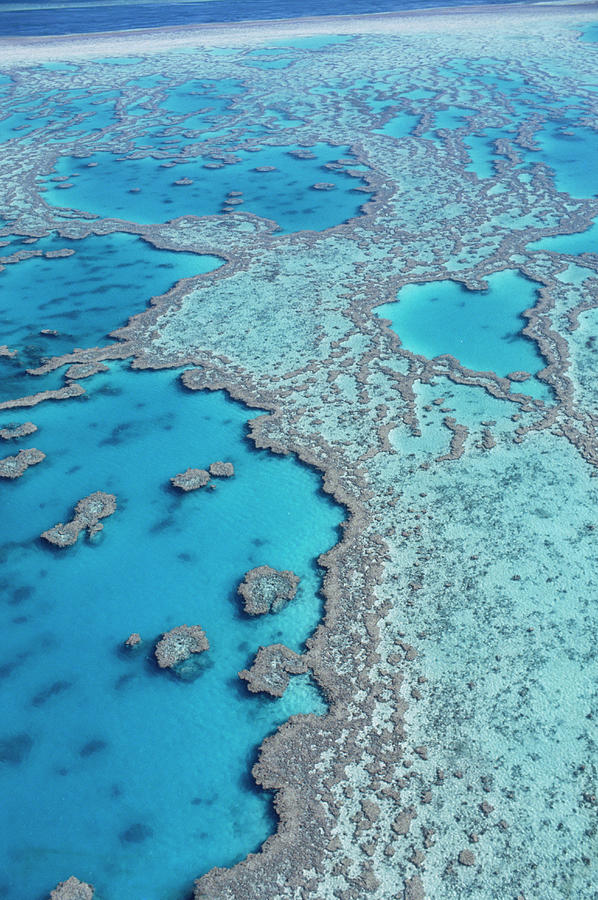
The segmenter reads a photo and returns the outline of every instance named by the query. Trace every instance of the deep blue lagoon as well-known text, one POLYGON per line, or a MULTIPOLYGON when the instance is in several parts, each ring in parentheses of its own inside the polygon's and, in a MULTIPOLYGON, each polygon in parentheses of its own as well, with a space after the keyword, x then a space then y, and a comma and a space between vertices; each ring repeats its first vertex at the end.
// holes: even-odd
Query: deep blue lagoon
MULTIPOLYGON (((72 872, 94 883, 103 900, 181 900, 195 876, 215 865, 229 865, 259 847, 274 827, 270 798, 252 786, 250 771, 260 741, 293 713, 325 712, 325 703, 308 676, 297 676, 281 701, 250 694, 236 673, 250 664, 259 646, 280 641, 299 651, 321 617, 319 554, 334 545, 343 511, 320 492, 320 477, 294 460, 255 450, 245 437, 247 418, 257 414, 221 394, 188 393, 172 372, 140 373, 114 363, 109 374, 88 379, 86 398, 64 404, 46 404, 31 412, 39 432, 19 445, 36 444, 48 457, 16 482, 0 484, 3 513, 0 528, 3 604, 2 651, 3 725, 0 736, 0 778, 4 803, 0 896, 15 900, 39 896, 72 872), (242 611, 235 591, 246 570, 262 564, 293 570, 302 578, 298 597, 277 615, 248 618, 242 611), (70 517, 75 502, 97 489, 115 493, 118 507, 96 544, 82 537, 75 547, 55 551, 38 539, 43 530, 70 517), (160 633, 182 623, 203 625, 210 642, 202 675, 186 683, 155 666, 152 652, 160 633), (194 494, 181 495, 170 487, 169 478, 191 466, 206 466, 214 460, 233 461, 236 475, 194 494), (121 645, 132 631, 144 638, 142 650, 127 654, 121 645)), ((5 412, 0 424, 27 418, 5 412)))
POLYGON ((108 235, 93 235, 77 240, 60 238, 55 233, 31 243, 12 242, 3 250, 6 255, 19 251, 39 254, 17 262, 7 263, 0 273, 0 327, 3 341, 16 355, 0 359, 3 398, 23 396, 42 389, 40 383, 25 376, 26 369, 38 366, 43 358, 69 353, 74 347, 91 347, 108 343, 108 333, 126 322, 129 317, 144 308, 151 297, 165 293, 180 280, 212 271, 224 263, 223 259, 213 256, 160 250, 135 235, 116 233, 108 235), (71 255, 55 257, 46 255, 66 252, 71 255))

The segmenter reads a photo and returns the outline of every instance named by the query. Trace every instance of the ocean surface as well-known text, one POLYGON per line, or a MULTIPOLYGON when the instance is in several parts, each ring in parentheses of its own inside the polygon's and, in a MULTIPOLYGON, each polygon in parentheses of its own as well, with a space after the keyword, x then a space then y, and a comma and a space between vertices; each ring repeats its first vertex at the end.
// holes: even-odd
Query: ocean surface
MULTIPOLYGON (((382 817, 374 863, 381 883, 374 900, 400 895, 414 845, 433 827, 420 877, 433 900, 489 900, 521 894, 533 900, 595 900, 593 808, 595 797, 596 480, 586 456, 598 405, 595 288, 598 275, 596 93, 598 85, 596 27, 572 23, 493 37, 492 53, 473 35, 296 38, 258 48, 62 61, 0 70, 0 147, 7 164, 0 176, 0 402, 65 385, 65 365, 40 377, 27 373, 51 358, 124 339, 123 325, 168 294, 142 340, 169 368, 138 372, 128 358, 81 382, 83 396, 0 412, 0 429, 33 420, 39 430, 20 441, 0 441, 1 458, 35 446, 47 457, 16 480, 0 479, 1 604, 0 899, 39 900, 71 873, 96 885, 99 900, 188 900, 193 880, 215 866, 230 866, 257 849, 277 828, 271 794, 257 789, 250 772, 263 739, 294 714, 327 715, 327 701, 310 675, 293 676, 282 699, 250 694, 238 676, 262 645, 281 642, 299 653, 323 617, 321 556, 341 539, 346 510, 323 493, 321 475, 294 458, 256 449, 248 437, 249 419, 268 414, 233 401, 223 392, 190 392, 179 377, 194 358, 260 383, 287 402, 283 427, 311 445, 332 446, 368 483, 368 511, 388 546, 388 564, 376 590, 389 600, 388 643, 416 645, 423 682, 409 684, 408 741, 427 750, 393 776, 420 819, 407 840, 382 817), (243 614, 235 591, 246 570, 265 564, 298 573, 299 594, 281 613, 251 619, 243 614), (117 509, 97 537, 57 551, 40 540, 42 531, 69 518, 77 501, 97 489, 117 495, 117 509), (202 625, 211 644, 193 681, 156 668, 153 652, 160 633, 183 623, 202 625), (192 494, 173 491, 171 476, 218 460, 232 461, 236 474, 192 494), (486 376, 523 373, 510 389, 529 398, 521 406, 498 394, 486 376), (449 416, 465 430, 463 455, 451 454, 449 416), (471 843, 480 865, 457 866, 458 852, 471 843), (133 631, 144 640, 133 653, 122 646, 133 631), (582 421, 588 429, 577 443, 572 429, 582 421), (398 839, 394 857, 379 848, 398 839)), ((0 31, 39 34, 331 13, 324 5, 192 3, 166 4, 0 4, 0 31)), ((345 794, 340 850, 363 864, 363 835, 351 829, 360 816, 345 794)), ((355 805, 368 783, 366 754, 347 777, 357 787, 355 805)), ((385 11, 406 5, 351 2, 343 13, 385 11)), ((336 872, 326 872, 327 898, 338 886, 336 872)), ((358 665, 346 636, 346 665, 358 665)), ((346 604, 364 602, 361 589, 346 604)))
MULTIPOLYGON (((55 0, 21 3, 10 0, 0 0, 0 35, 53 35, 100 32, 209 23, 237 22, 247 20, 285 19, 331 15, 354 15, 391 12, 408 9, 446 7, 467 5, 461 0, 350 0, 341 6, 331 0, 322 3, 315 0, 237 0, 230 2, 224 0, 180 0, 173 2, 122 2, 118 0, 71 1, 55 0)), ((475 5, 518 2, 518 0, 476 0, 475 5)))

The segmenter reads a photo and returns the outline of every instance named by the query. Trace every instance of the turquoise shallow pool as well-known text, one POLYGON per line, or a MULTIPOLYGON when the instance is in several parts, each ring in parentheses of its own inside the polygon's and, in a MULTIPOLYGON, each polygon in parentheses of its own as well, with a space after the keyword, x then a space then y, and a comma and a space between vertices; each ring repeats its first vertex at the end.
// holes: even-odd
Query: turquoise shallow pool
MULTIPOLYGON (((414 353, 431 358, 444 354, 451 354, 466 368, 481 371, 492 371, 503 377, 511 372, 524 370, 534 375, 546 366, 535 344, 521 333, 525 323, 522 313, 533 306, 537 299, 538 286, 513 270, 505 270, 487 277, 488 289, 484 291, 472 291, 456 281, 441 281, 407 285, 399 291, 397 302, 377 307, 377 314, 391 320, 391 326, 398 334, 404 347, 414 353)), ((528 380, 522 389, 536 397, 550 399, 550 390, 538 380, 528 380)))
POLYGON ((0 422, 34 420, 40 431, 19 445, 42 448, 48 458, 17 481, 0 485, 3 513, 0 529, 3 595, 1 639, 2 709, 0 781, 4 802, 0 896, 14 900, 37 897, 73 871, 95 884, 102 900, 181 900, 198 874, 217 864, 230 864, 261 844, 274 827, 269 796, 254 789, 249 773, 259 742, 293 712, 325 712, 325 705, 306 675, 297 678, 281 701, 250 695, 237 677, 261 645, 282 640, 298 651, 320 617, 320 571, 313 560, 336 542, 343 511, 320 493, 320 478, 294 460, 258 451, 244 438, 249 411, 220 393, 208 395, 185 391, 172 372, 137 373, 115 364, 110 374, 87 381, 88 396, 80 401, 38 407, 30 416, 3 413, 0 422), (234 592, 245 571, 261 563, 294 570, 301 578, 300 594, 281 613, 252 620, 242 614, 234 592), (96 545, 81 537, 77 546, 56 552, 37 539, 42 530, 69 517, 76 500, 98 489, 116 493, 119 505, 96 545), (185 683, 155 668, 151 657, 158 634, 182 623, 203 625, 211 645, 201 677, 185 683), (181 496, 169 488, 169 478, 189 466, 204 466, 217 459, 232 460, 237 474, 214 489, 181 496), (135 630, 145 639, 142 651, 128 655, 121 650, 123 640, 135 630), (35 795, 35 817, 29 813, 35 795))

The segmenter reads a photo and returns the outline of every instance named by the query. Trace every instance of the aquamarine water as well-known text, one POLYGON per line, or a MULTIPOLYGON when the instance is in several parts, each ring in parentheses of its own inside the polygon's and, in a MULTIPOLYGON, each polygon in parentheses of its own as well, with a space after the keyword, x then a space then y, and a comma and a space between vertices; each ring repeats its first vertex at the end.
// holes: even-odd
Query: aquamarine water
POLYGON ((419 116, 408 112, 403 111, 389 120, 380 128, 375 130, 381 133, 396 139, 407 137, 419 123, 419 116))
MULTIPOLYGON (((515 270, 503 270, 487 277, 488 287, 485 291, 472 291, 456 281, 441 281, 407 285, 400 290, 396 302, 378 307, 377 314, 390 320, 404 347, 413 353, 432 358, 445 354, 455 357, 464 367, 478 371, 492 371, 502 376, 515 371, 526 371, 535 376, 546 365, 535 343, 521 333, 526 323, 522 313, 536 304, 539 287, 515 270)), ((520 389, 533 396, 548 399, 551 392, 538 381, 530 380, 520 389)))
MULTIPOLYGON (((245 437, 248 410, 219 393, 210 395, 186 392, 172 372, 137 373, 115 363, 110 373, 86 381, 88 395, 81 401, 37 407, 33 417, 40 431, 32 437, 48 459, 14 483, 2 483, 1 557, 4 596, 2 637, 3 715, 0 776, 4 805, 0 894, 12 900, 46 895, 49 887, 73 872, 95 884, 103 900, 181 900, 199 871, 235 861, 258 847, 274 827, 269 796, 252 788, 249 773, 259 742, 292 713, 326 710, 306 675, 294 682, 282 701, 251 695, 237 677, 262 644, 283 641, 298 651, 321 617, 319 554, 335 543, 342 511, 321 493, 318 476, 292 459, 254 450, 245 437), (277 615, 250 619, 241 612, 235 590, 245 571, 261 563, 294 570, 302 578, 298 597, 277 615), (75 547, 56 552, 37 539, 42 530, 70 516, 74 502, 98 488, 117 494, 118 508, 96 544, 81 538, 75 547), (202 624, 211 644, 201 677, 186 683, 156 669, 151 656, 159 633, 181 623, 202 624), (217 459, 233 461, 236 475, 196 494, 180 495, 170 488, 168 478, 190 466, 205 466, 217 459), (146 642, 139 653, 124 653, 122 643, 132 631, 139 631, 146 642)), ((1 425, 27 418, 4 412, 1 425)))
POLYGON ((308 148, 313 158, 300 158, 292 154, 300 148, 293 146, 264 146, 257 152, 235 150, 236 162, 227 162, 220 168, 209 168, 216 160, 207 158, 179 161, 175 167, 164 168, 160 161, 150 157, 123 160, 111 153, 97 153, 85 159, 59 158, 54 173, 43 181, 46 201, 53 205, 92 212, 103 217, 124 218, 142 223, 163 222, 184 215, 208 216, 222 213, 229 191, 241 191, 243 203, 233 207, 276 222, 282 232, 288 233, 303 230, 325 230, 358 215, 367 194, 353 192, 355 187, 363 184, 362 179, 342 169, 327 169, 326 165, 351 155, 349 146, 332 147, 325 144, 317 144, 308 148), (71 178, 76 173, 73 186, 64 191, 50 180, 55 174, 71 178), (315 189, 317 183, 333 184, 334 202, 330 203, 329 192, 315 189), (110 184, 112 191, 98 194, 97 179, 110 184), (191 184, 175 185, 181 179, 189 179, 191 184), (98 164, 91 169, 89 163, 98 164))
POLYGON ((580 38, 581 41, 591 43, 598 42, 598 24, 591 24, 583 27, 582 32, 580 38))
POLYGON ((495 162, 505 156, 496 152, 496 140, 510 136, 510 132, 498 129, 486 129, 478 134, 474 133, 468 134, 464 141, 472 162, 466 166, 466 170, 474 172, 480 179, 491 178, 495 173, 495 162))
POLYGON ((161 108, 170 113, 174 113, 178 116, 186 116, 184 123, 184 128, 200 128, 214 118, 223 116, 230 108, 232 100, 243 90, 242 84, 235 80, 229 79, 223 79, 219 81, 208 80, 185 82, 169 90, 161 108), (205 111, 200 115, 196 114, 200 109, 205 111))

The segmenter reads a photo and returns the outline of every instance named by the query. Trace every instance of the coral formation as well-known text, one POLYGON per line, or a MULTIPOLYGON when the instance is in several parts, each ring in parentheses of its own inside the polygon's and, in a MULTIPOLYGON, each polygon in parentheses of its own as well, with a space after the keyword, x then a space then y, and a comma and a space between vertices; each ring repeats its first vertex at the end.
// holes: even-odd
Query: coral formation
POLYGON ((124 644, 126 648, 133 649, 140 645, 142 641, 141 637, 139 633, 132 633, 126 640, 124 644))
POLYGON ((263 692, 267 693, 274 697, 281 697, 288 686, 291 675, 305 673, 307 669, 307 662, 303 657, 291 650, 283 644, 275 644, 260 648, 250 668, 239 672, 239 677, 245 681, 249 690, 254 693, 263 692))
POLYGON ((168 632, 164 633, 155 648, 155 657, 159 668, 174 668, 179 664, 189 659, 192 654, 201 654, 209 649, 209 642, 203 629, 198 625, 189 627, 185 624, 174 628, 168 632))
POLYGON ((0 429, 0 438, 6 441, 11 440, 15 440, 29 435, 34 433, 38 430, 35 424, 31 422, 26 422, 22 424, 14 426, 7 427, 0 429))
POLYGON ((300 579, 291 571, 285 570, 279 571, 267 565, 254 568, 247 573, 238 588, 238 593, 243 599, 245 612, 252 616, 264 614, 270 612, 276 613, 286 605, 296 594, 300 579))
POLYGON ((0 478, 15 479, 21 477, 28 468, 37 464, 45 459, 45 454, 41 451, 35 448, 21 450, 15 455, 6 457, 0 460, 0 478))
POLYGON ((230 462, 215 461, 209 465, 209 474, 215 477, 232 477, 234 474, 234 465, 230 462))
POLYGON ((92 537, 102 530, 104 526, 98 521, 113 514, 116 509, 116 496, 99 490, 78 501, 75 507, 75 514, 71 520, 65 523, 59 523, 41 534, 41 538, 57 547, 64 548, 75 544, 81 531, 87 530, 88 538, 92 537))
POLYGON ((170 479, 171 484, 182 491, 187 492, 193 491, 204 487, 210 480, 210 476, 209 472, 203 469, 195 468, 189 468, 183 473, 178 474, 170 479))
POLYGON ((81 881, 74 876, 70 876, 66 881, 59 883, 55 889, 51 891, 50 900, 93 900, 94 894, 94 887, 87 883, 81 881))

